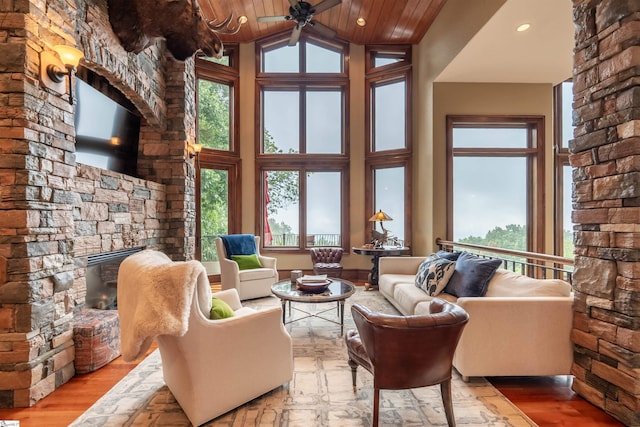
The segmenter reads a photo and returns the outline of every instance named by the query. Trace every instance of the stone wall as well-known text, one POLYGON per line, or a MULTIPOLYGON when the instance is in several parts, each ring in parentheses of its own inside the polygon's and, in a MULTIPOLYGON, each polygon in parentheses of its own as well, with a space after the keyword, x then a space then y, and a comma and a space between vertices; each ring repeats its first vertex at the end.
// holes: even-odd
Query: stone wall
POLYGON ((131 177, 118 173, 104 170, 86 165, 78 164, 72 189, 77 196, 73 214, 75 231, 74 248, 75 262, 74 305, 79 308, 84 305, 86 293, 86 276, 87 256, 129 248, 142 247, 153 249, 161 249, 167 233, 164 225, 166 217, 166 186, 152 181, 131 177))
POLYGON ((576 266, 573 282, 576 292, 574 327, 572 335, 575 346, 573 389, 580 395, 627 425, 640 426, 640 76, 640 0, 574 0, 574 18, 576 25, 576 46, 574 58, 574 110, 575 138, 570 144, 570 163, 574 167, 573 220, 575 224, 576 266))
POLYGON ((0 4, 0 174, 0 407, 29 407, 72 377, 74 353, 71 320, 83 303, 83 260, 86 255, 112 249, 149 245, 165 250, 175 259, 191 259, 194 253, 194 168, 186 153, 186 145, 194 139, 195 119, 193 62, 178 63, 165 55, 163 44, 159 42, 137 55, 125 53, 111 30, 107 14, 106 0, 2 0, 0 4), (40 86, 40 54, 58 44, 75 45, 85 53, 81 64, 104 77, 134 104, 143 117, 138 174, 141 180, 75 165, 74 106, 68 102, 69 96, 40 86))

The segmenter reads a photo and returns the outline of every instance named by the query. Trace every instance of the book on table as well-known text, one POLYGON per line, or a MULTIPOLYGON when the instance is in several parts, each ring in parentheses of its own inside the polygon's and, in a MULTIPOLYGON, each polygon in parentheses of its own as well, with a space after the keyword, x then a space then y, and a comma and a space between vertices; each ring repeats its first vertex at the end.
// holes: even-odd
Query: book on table
POLYGON ((325 274, 323 275, 304 275, 300 278, 298 280, 302 283, 325 283, 329 280, 327 280, 327 275, 325 274))

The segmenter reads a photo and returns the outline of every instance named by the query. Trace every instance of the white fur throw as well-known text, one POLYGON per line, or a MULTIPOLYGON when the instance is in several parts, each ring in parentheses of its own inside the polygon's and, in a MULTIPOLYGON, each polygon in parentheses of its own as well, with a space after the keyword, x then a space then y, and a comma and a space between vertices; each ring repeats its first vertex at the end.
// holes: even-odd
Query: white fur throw
POLYGON ((144 250, 128 257, 121 264, 118 275, 117 297, 119 318, 121 327, 121 349, 124 361, 132 361, 143 355, 148 349, 153 339, 159 335, 169 335, 182 336, 187 332, 190 309, 197 281, 202 273, 206 279, 206 272, 200 261, 174 262, 162 252, 151 250, 144 250))

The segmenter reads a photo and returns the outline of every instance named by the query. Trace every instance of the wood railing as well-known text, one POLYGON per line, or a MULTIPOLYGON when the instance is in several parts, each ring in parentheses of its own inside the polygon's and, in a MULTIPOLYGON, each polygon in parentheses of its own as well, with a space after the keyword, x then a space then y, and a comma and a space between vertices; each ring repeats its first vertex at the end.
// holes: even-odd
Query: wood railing
POLYGON ((572 284, 572 278, 574 263, 573 259, 552 255, 493 247, 449 241, 437 238, 436 243, 441 250, 451 251, 462 250, 473 253, 481 257, 499 259, 503 261, 502 268, 535 278, 551 278, 562 279, 572 284))

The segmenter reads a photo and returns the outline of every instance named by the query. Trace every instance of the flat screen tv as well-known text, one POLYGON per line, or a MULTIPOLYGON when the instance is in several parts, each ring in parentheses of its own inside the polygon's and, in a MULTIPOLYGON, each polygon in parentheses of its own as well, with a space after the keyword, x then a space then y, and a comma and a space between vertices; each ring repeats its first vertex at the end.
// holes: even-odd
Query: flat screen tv
POLYGON ((77 100, 75 120, 76 140, 76 161, 85 164, 137 177, 136 172, 139 134, 140 130, 140 117, 80 79, 76 79, 76 94, 77 100))

